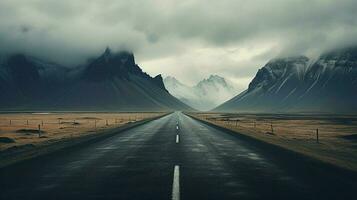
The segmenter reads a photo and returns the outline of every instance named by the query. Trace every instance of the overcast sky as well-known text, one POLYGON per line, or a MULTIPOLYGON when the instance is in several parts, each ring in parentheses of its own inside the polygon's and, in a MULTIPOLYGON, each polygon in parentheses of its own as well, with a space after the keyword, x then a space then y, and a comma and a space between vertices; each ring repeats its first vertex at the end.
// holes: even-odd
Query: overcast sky
POLYGON ((126 49, 134 52, 138 64, 147 72, 153 76, 160 73, 165 76, 169 75, 174 76, 185 83, 192 84, 203 78, 213 74, 221 75, 236 83, 239 89, 244 89, 260 67, 273 57, 304 54, 312 57, 327 49, 356 43, 357 35, 357 0, 215 0, 54 0, 0 0, 0 53, 4 54, 16 52, 21 52, 69 65, 73 65, 83 62, 89 57, 100 54, 108 45, 114 50, 126 49))

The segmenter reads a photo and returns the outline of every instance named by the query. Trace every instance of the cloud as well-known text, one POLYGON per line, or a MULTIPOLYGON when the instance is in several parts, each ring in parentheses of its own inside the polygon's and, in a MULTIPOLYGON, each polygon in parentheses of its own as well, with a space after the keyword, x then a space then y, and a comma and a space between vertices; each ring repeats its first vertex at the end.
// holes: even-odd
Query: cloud
POLYGON ((188 0, 184 1, 176 0, 137 0, 133 1, 119 0, 7 0, 1 0, 0 5, 0 53, 5 54, 17 52, 22 52, 69 65, 74 65, 82 62, 87 58, 98 54, 107 46, 111 46, 115 50, 125 49, 133 51, 144 69, 153 74, 162 72, 168 75, 179 76, 187 82, 193 82, 208 74, 215 73, 230 76, 236 80, 254 76, 256 69, 273 57, 297 54, 315 55, 328 49, 356 43, 357 27, 357 1, 353 0, 244 0, 188 0))

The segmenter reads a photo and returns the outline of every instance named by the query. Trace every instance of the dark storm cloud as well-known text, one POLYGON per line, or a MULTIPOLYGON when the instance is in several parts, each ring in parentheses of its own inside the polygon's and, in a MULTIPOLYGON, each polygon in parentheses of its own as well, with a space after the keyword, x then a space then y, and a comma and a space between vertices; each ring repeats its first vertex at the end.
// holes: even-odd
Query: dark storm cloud
MULTIPOLYGON (((164 60, 172 60, 167 64, 178 67, 193 65, 197 67, 203 67, 208 71, 212 69, 219 69, 231 71, 234 64, 230 59, 221 59, 219 66, 211 66, 204 62, 206 58, 201 54, 209 48, 210 56, 215 50, 230 49, 236 48, 250 50, 251 54, 239 55, 244 61, 237 61, 236 68, 240 70, 247 70, 244 76, 251 71, 248 67, 258 68, 262 61, 261 59, 289 54, 309 54, 313 55, 327 49, 356 43, 357 27, 357 0, 351 0, 250 0, 189 0, 185 1, 177 0, 138 0, 132 1, 104 0, 0 0, 0 53, 23 52, 68 64, 78 63, 93 55, 100 53, 107 46, 111 46, 114 50, 123 49, 134 51, 142 63, 165 64, 164 60), (202 66, 199 60, 171 61, 177 57, 188 59, 202 59, 202 66), (187 54, 200 51, 200 58, 187 54), (260 48, 265 51, 256 51, 260 48)), ((216 53, 221 56, 225 55, 216 53)))

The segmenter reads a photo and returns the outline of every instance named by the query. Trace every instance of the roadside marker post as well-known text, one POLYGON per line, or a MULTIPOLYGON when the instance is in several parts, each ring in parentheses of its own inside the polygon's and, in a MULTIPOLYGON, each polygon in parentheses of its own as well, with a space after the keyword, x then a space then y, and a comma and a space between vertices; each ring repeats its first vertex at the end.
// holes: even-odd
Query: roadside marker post
POLYGON ((38 135, 40 139, 41 136, 41 125, 39 123, 38 128, 38 135))
POLYGON ((319 131, 320 130, 316 129, 316 143, 319 143, 319 131))

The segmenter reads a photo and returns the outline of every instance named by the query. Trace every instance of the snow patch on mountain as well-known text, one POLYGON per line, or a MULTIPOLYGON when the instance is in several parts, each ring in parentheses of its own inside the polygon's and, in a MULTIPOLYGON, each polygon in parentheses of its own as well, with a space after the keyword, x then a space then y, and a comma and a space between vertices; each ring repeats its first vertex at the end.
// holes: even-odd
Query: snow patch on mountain
POLYGON ((312 60, 302 56, 274 59, 268 62, 265 66, 258 70, 256 75, 249 85, 248 89, 232 99, 217 107, 214 111, 234 112, 238 111, 243 112, 308 112, 357 113, 357 88, 356 84, 357 80, 357 47, 335 50, 322 55, 317 59, 312 60))

